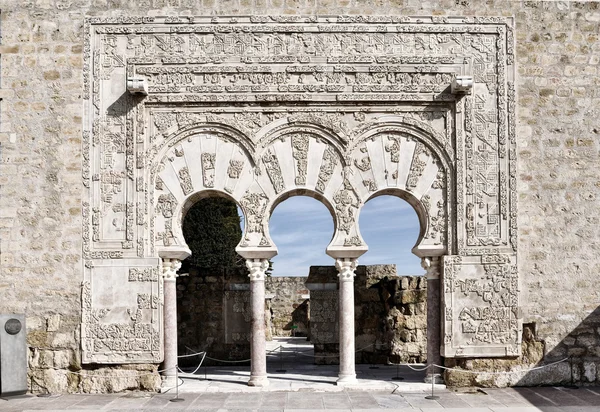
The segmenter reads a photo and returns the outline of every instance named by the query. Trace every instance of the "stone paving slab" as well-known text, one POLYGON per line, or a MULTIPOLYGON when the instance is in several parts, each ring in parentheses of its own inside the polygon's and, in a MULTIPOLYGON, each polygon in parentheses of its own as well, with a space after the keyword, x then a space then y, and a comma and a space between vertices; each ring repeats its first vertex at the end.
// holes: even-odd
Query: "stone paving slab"
POLYGON ((467 392, 463 391, 441 390, 435 394, 440 398, 436 400, 425 399, 426 391, 406 393, 352 391, 332 392, 307 391, 295 392, 218 393, 191 393, 181 394, 182 402, 171 402, 175 395, 136 392, 132 393, 103 395, 59 395, 44 397, 29 396, 0 400, 0 412, 56 411, 143 411, 147 412, 171 410, 176 411, 212 411, 216 412, 249 411, 279 411, 290 412, 335 410, 333 411, 370 412, 385 410, 433 412, 438 411, 503 412, 587 412, 600 411, 599 393, 598 388, 584 388, 577 390, 550 387, 543 388, 486 389, 482 392, 474 390, 467 392))

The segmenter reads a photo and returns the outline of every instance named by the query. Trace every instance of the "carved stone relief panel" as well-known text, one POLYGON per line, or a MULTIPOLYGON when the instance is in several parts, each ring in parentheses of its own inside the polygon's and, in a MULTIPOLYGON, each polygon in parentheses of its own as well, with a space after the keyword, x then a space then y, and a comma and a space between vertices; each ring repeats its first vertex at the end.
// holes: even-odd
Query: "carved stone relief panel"
POLYGON ((519 295, 519 282, 516 263, 513 256, 500 254, 492 254, 475 257, 443 256, 442 281, 442 313, 444 317, 442 335, 442 355, 446 357, 471 357, 478 356, 515 357, 521 355, 522 324, 520 318, 519 295))
MULTIPOLYGON (((486 270, 481 256, 502 254, 516 260, 516 160, 513 19, 501 17, 469 18, 460 17, 350 16, 126 17, 89 17, 84 24, 84 114, 82 179, 85 191, 82 212, 83 259, 102 265, 124 265, 120 260, 156 258, 161 251, 185 245, 180 226, 184 206, 207 193, 232 197, 245 212, 246 226, 240 248, 260 252, 277 250, 268 233, 269 212, 278 200, 293 193, 312 193, 328 204, 338 227, 328 250, 346 256, 367 250, 358 225, 359 212, 367 199, 380 194, 402 195, 418 210, 422 219, 422 237, 414 252, 426 256, 445 254, 461 256, 477 274, 486 270), (473 75, 474 87, 470 94, 452 95, 450 85, 457 75, 473 75), (144 79, 148 85, 148 96, 129 94, 126 79, 144 79)), ((479 340, 478 347, 511 347, 512 343, 494 335, 490 341, 479 340)), ((90 285, 92 297, 105 295, 103 281, 90 285)), ((135 356, 115 353, 111 359, 134 363, 135 356)), ((138 305, 137 294, 130 295, 129 307, 138 305)), ((99 271, 93 278, 110 277, 107 271, 99 271)), ((480 277, 477 283, 484 288, 486 280, 480 277)), ((140 306, 149 306, 142 296, 140 306)), ((447 299, 460 294, 453 290, 447 299)))
POLYGON ((120 363, 127 359, 143 362, 159 362, 162 358, 162 304, 161 279, 159 275, 159 259, 92 260, 86 261, 82 286, 82 360, 87 363, 120 363))
POLYGON ((310 323, 310 331, 311 341, 315 344, 338 343, 339 339, 338 324, 338 290, 311 290, 310 323))

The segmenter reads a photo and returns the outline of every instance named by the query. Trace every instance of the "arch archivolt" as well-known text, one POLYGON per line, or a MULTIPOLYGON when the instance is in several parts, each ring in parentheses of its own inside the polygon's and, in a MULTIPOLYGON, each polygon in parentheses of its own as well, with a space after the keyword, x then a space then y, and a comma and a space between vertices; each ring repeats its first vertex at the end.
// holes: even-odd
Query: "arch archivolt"
POLYGON ((306 123, 306 118, 296 122, 283 118, 261 129, 261 138, 247 135, 226 125, 216 123, 187 125, 179 131, 173 131, 151 161, 154 246, 160 250, 186 246, 180 226, 188 203, 204 192, 228 196, 237 202, 245 216, 244 235, 237 249, 242 253, 247 249, 276 253, 276 246, 269 236, 268 221, 273 208, 285 198, 299 193, 315 197, 325 203, 334 218, 335 232, 327 251, 334 253, 364 253, 368 248, 360 233, 358 218, 361 208, 368 199, 383 194, 391 194, 406 198, 417 211, 421 224, 422 235, 414 251, 418 254, 443 254, 451 242, 447 234, 449 210, 448 193, 448 156, 437 139, 412 123, 403 123, 404 118, 389 116, 382 121, 369 123, 349 144, 321 124, 306 123))

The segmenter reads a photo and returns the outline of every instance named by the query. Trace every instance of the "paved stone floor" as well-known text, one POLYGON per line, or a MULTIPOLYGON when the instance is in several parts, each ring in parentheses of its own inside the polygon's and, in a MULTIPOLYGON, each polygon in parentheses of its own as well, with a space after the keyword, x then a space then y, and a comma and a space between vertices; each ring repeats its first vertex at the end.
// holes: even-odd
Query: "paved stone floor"
POLYGON ((275 392, 259 391, 251 393, 186 393, 180 395, 182 402, 171 402, 175 395, 169 394, 131 393, 107 395, 55 395, 48 397, 40 397, 30 396, 0 400, 0 412, 20 412, 41 410, 48 411, 150 411, 158 410, 213 411, 279 411, 294 412, 327 410, 363 412, 386 410, 403 411, 433 411, 526 412, 542 411, 547 412, 585 412, 600 411, 600 388, 592 388, 570 389, 547 387, 545 388, 525 388, 495 389, 482 391, 458 392, 443 390, 435 392, 439 399, 431 400, 425 399, 427 392, 395 393, 376 391, 367 391, 345 390, 341 392, 321 392, 308 390, 275 392))
POLYGON ((318 366, 312 364, 312 348, 297 338, 270 343, 271 352, 268 358, 268 371, 271 384, 266 388, 252 388, 247 386, 249 367, 241 366, 199 368, 195 374, 184 374, 180 376, 179 396, 174 388, 165 388, 163 393, 134 392, 100 395, 52 395, 45 397, 28 395, 0 400, 0 412, 18 412, 42 410, 47 411, 143 411, 165 410, 240 411, 280 411, 293 412, 326 410, 366 412, 383 410, 402 411, 428 411, 531 412, 585 412, 600 411, 600 387, 589 387, 577 389, 568 389, 560 387, 450 390, 443 385, 434 385, 435 400, 425 399, 432 391, 431 385, 423 382, 425 372, 413 370, 405 366, 379 365, 375 370, 372 365, 357 365, 358 385, 343 388, 335 385, 337 366, 318 366), (172 402, 176 398, 183 399, 178 402, 172 402), (404 378, 400 380, 391 379, 397 377, 404 378), (286 372, 276 372, 282 369, 286 372))

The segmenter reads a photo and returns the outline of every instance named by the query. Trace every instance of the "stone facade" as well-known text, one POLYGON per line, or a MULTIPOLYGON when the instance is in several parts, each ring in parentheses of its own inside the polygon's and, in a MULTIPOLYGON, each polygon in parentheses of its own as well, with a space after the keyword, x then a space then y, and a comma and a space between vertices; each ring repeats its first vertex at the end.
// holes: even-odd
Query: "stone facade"
MULTIPOLYGON (((537 365, 541 357, 527 355, 526 338, 521 342, 519 319, 532 326, 545 363, 574 355, 575 377, 587 383, 597 383, 600 363, 594 349, 598 347, 595 275, 598 271, 600 173, 597 119, 600 115, 598 69, 600 12, 598 2, 524 2, 476 1, 242 0, 36 1, 0 1, 2 12, 1 168, 0 227, 2 312, 27 313, 30 378, 32 391, 91 391, 93 378, 72 373, 116 375, 115 369, 133 375, 128 384, 103 384, 102 391, 153 387, 145 381, 160 359, 160 303, 160 291, 151 282, 128 280, 132 268, 158 267, 155 240, 177 243, 169 235, 168 224, 172 201, 166 191, 147 204, 136 188, 146 184, 137 174, 145 159, 122 134, 145 119, 118 116, 135 102, 125 94, 125 57, 145 47, 134 34, 120 34, 129 23, 127 16, 169 16, 163 27, 190 24, 191 20, 174 16, 213 15, 215 27, 235 23, 228 16, 251 13, 268 23, 286 22, 298 15, 342 15, 341 24, 409 25, 420 34, 407 42, 399 39, 396 53, 416 56, 440 54, 440 50, 473 51, 463 74, 475 74, 474 98, 463 99, 456 109, 477 111, 470 124, 425 110, 403 115, 449 135, 448 142, 465 132, 472 136, 457 153, 472 162, 473 168, 443 168, 456 171, 458 214, 448 213, 436 204, 445 198, 431 196, 431 228, 456 215, 447 234, 463 233, 464 237, 448 245, 443 275, 455 279, 458 290, 444 296, 446 329, 458 334, 445 345, 444 354, 460 359, 448 362, 467 368, 517 369, 537 365), (478 286, 471 288, 473 278, 489 277, 482 287, 504 287, 503 297, 520 301, 507 304, 510 334, 504 334, 498 341, 510 341, 491 350, 465 351, 472 336, 485 347, 486 334, 474 333, 472 324, 458 322, 457 308, 481 306, 478 286), (103 331, 96 323, 107 308, 120 308, 104 316, 124 334, 137 318, 145 332, 139 339, 133 366, 125 365, 115 346, 106 352, 96 351, 90 331, 103 331), (419 31, 455 22, 448 16, 477 16, 463 22, 495 33, 467 45, 465 33, 419 31), (93 33, 96 44, 89 44, 92 22, 85 17, 112 18, 116 33, 93 33), (98 286, 109 277, 125 287, 115 300, 98 286), (513 62, 518 74, 505 83, 497 77, 513 62), (161 221, 150 237, 151 220, 143 220, 145 206, 161 221), (99 156, 96 150, 112 141, 116 157, 99 156), (503 348, 505 360, 470 361, 475 356, 499 356, 503 348), (111 89, 111 69, 116 75, 121 88, 111 89), (497 121, 497 136, 485 126, 491 119, 497 121), (113 363, 98 369, 87 360, 113 363), (508 253, 498 254, 497 245, 506 242, 508 253), (91 289, 91 305, 86 304, 86 281, 91 289), (515 16, 507 27, 499 16, 515 16), (481 93, 496 96, 481 103, 481 93), (505 40, 506 50, 490 38, 505 40), (92 99, 102 89, 102 102, 92 99), (496 63, 476 57, 484 53, 496 63), (509 283, 497 282, 499 276, 509 279, 509 283), (409 15, 435 18, 406 19, 409 15), (288 16, 271 21, 270 15, 288 16), (463 302, 460 289, 469 293, 463 302), (358 15, 381 16, 370 20, 358 15), (115 174, 105 172, 113 164, 115 174), (494 103, 505 110, 504 118, 494 103)), ((350 201, 341 212, 345 217, 358 216, 358 206, 386 181, 371 177, 361 144, 353 150, 354 189, 360 191, 360 203, 346 187, 341 195, 350 201)), ((207 173, 195 176, 179 166, 186 148, 175 145, 169 154, 178 173, 172 178, 181 193, 220 182, 209 151, 197 165, 207 173)), ((371 104, 354 101, 353 110, 342 116, 326 114, 317 122, 337 131, 342 123, 354 127, 382 114, 361 110, 371 104)), ((289 158, 299 174, 282 179, 289 187, 310 180, 311 163, 304 168, 302 141, 290 142, 289 158)), ((571 369, 565 363, 524 382, 557 383, 570 379, 571 369)), ((275 158, 267 150, 262 177, 274 195, 279 183, 275 158)), ((150 95, 170 90, 173 81, 146 65, 144 76, 152 77, 150 95)), ((159 107, 146 125, 151 137, 172 130, 159 107)), ((338 246, 362 244, 356 226, 338 226, 345 230, 338 246)), ((386 89, 386 76, 374 75, 364 96, 386 89)), ((185 45, 160 34, 155 47, 176 49, 185 45)), ((412 176, 418 176, 421 162, 436 157, 431 152, 417 155, 412 176)), ((246 208, 268 208, 260 196, 240 203, 246 208)), ((227 118, 226 123, 237 124, 236 115, 213 111, 210 116, 227 118)), ((489 377, 490 384, 512 384, 516 381, 489 377)), ((258 230, 248 245, 265 243, 258 230)), ((426 232, 434 244, 445 232, 426 232)), ((233 163, 229 173, 235 181, 240 163, 233 163)), ((424 75, 427 85, 434 89, 436 76, 424 75)), ((257 229, 267 223, 246 219, 257 229)), ((480 315, 471 310, 471 322, 479 322, 480 315)), ((299 121, 315 115, 297 114, 299 121)), ((416 208, 426 209, 427 197, 416 208)), ((334 199, 338 187, 328 195, 334 199)))

